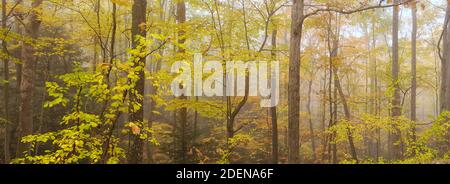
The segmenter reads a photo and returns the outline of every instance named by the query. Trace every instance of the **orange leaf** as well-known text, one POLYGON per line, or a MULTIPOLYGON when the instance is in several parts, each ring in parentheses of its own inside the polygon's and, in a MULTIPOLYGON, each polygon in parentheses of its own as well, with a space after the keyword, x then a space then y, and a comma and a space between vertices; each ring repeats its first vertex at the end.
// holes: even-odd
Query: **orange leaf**
POLYGON ((129 125, 131 129, 131 131, 134 132, 132 133, 136 135, 140 134, 140 130, 141 130, 138 125, 134 124, 135 123, 130 123, 129 125))

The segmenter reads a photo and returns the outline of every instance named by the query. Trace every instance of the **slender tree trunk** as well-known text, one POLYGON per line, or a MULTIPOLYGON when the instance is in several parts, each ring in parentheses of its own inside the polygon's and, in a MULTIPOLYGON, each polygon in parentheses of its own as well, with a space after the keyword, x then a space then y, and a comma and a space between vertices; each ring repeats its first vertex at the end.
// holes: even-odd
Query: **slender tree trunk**
MULTIPOLYGON (((21 77, 20 94, 21 98, 20 102, 19 123, 19 134, 18 138, 20 139, 25 136, 32 134, 33 128, 33 98, 35 73, 36 57, 34 54, 35 53, 35 49, 33 45, 27 42, 23 42, 21 57, 22 57, 22 70, 21 77)), ((32 3, 32 9, 30 13, 27 18, 27 22, 25 26, 25 35, 29 37, 34 41, 38 38, 40 25, 41 25, 40 12, 42 11, 41 6, 43 0, 34 0, 32 3)), ((26 144, 19 141, 18 146, 17 153, 18 157, 23 157, 25 152, 30 151, 30 143, 26 144)))
MULTIPOLYGON (((116 40, 117 24, 117 4, 114 2, 112 2, 112 14, 111 12, 112 20, 112 30, 111 37, 110 50, 109 63, 111 66, 114 65, 115 55, 115 44, 116 40)), ((111 138, 114 132, 116 125, 119 122, 115 121, 109 130, 108 135, 106 139, 103 144, 103 151, 101 161, 101 163, 107 163, 108 159, 108 153, 109 151, 111 138)), ((105 77, 106 77, 106 82, 108 86, 109 89, 110 85, 110 73, 113 67, 109 67, 109 68, 105 77)), ((103 105, 102 115, 104 113, 107 107, 109 101, 105 101, 103 105)))
MULTIPOLYGON (((9 131, 10 135, 9 137, 10 143, 10 151, 11 151, 10 155, 11 159, 15 156, 17 156, 17 150, 19 139, 20 134, 19 129, 20 119, 18 115, 20 111, 20 104, 21 100, 20 91, 22 72, 22 63, 14 63, 16 71, 15 73, 16 81, 15 79, 16 86, 14 98, 18 105, 13 108, 13 114, 17 114, 14 118, 10 116, 11 126, 9 131)), ((21 58, 22 47, 23 45, 22 41, 18 40, 12 40, 12 44, 18 45, 18 47, 11 50, 11 55, 15 58, 21 58)), ((21 21, 15 21, 14 26, 14 30, 18 35, 23 35, 23 25, 19 22, 24 22, 24 16, 19 15, 15 17, 21 21)), ((18 3, 18 5, 23 5, 22 0, 15 0, 15 3, 18 3)))
MULTIPOLYGON (((40 105, 39 120, 37 131, 36 133, 40 134, 44 132, 43 129, 45 128, 44 126, 44 122, 45 114, 46 110, 43 104, 46 102, 47 96, 47 91, 43 90, 41 96, 41 101, 42 105, 40 105)), ((44 82, 49 81, 49 79, 51 75, 51 64, 49 59, 46 59, 46 66, 43 74, 44 82)), ((35 144, 35 147, 34 152, 39 154, 40 148, 42 143, 39 143, 39 142, 35 144)))
MULTIPOLYGON (((188 143, 187 132, 187 108, 181 108, 177 114, 179 115, 178 120, 179 125, 180 123, 181 131, 180 129, 181 135, 181 144, 179 156, 180 162, 184 164, 187 163, 187 154, 188 148, 187 141, 188 143)), ((186 6, 184 0, 180 0, 177 4, 177 13, 176 20, 177 18, 177 23, 182 27, 185 22, 186 20, 186 6)), ((186 34, 183 28, 181 28, 178 34, 179 39, 178 43, 183 46, 186 40, 185 38, 186 34)), ((178 53, 184 57, 185 52, 186 52, 184 48, 178 48, 178 53)), ((187 100, 187 96, 181 96, 180 99, 183 100, 187 100)))
MULTIPOLYGON (((332 28, 331 30, 332 22, 332 18, 330 13, 328 18, 327 39, 327 45, 329 57, 328 60, 328 74, 329 72, 328 79, 329 83, 328 84, 328 90, 329 112, 329 121, 328 128, 330 128, 337 124, 337 91, 335 85, 334 88, 334 92, 333 89, 333 78, 334 74, 333 65, 333 57, 336 57, 334 53, 334 50, 332 46, 332 28)), ((336 144, 332 142, 334 140, 336 136, 336 132, 334 131, 328 134, 327 133, 328 155, 328 162, 337 163, 337 151, 336 144)))
MULTIPOLYGON (((277 110, 276 106, 270 108, 270 112, 272 124, 272 164, 278 164, 278 151, 279 153, 278 144, 278 129, 277 114, 277 110)), ((276 28, 275 28, 272 33, 272 59, 276 60, 277 58, 276 51, 275 51, 277 48, 277 34, 278 32, 276 28)), ((273 84, 272 82, 272 86, 273 88, 273 84)))
MULTIPOLYGON (((417 11, 416 2, 414 2, 412 9, 412 31, 411 46, 412 52, 411 50, 412 55, 411 64, 411 79, 412 77, 411 86, 411 103, 410 112, 411 110, 410 118, 412 121, 416 121, 416 111, 417 81, 416 71, 417 59, 417 11)), ((414 127, 413 125, 412 130, 413 139, 415 139, 415 125, 414 127)))
POLYGON ((304 16, 304 0, 293 0, 291 20, 292 21, 291 26, 290 49, 289 54, 289 71, 288 94, 288 127, 289 131, 288 136, 288 163, 297 163, 300 161, 299 152, 299 118, 300 96, 299 92, 300 88, 300 71, 299 69, 301 61, 300 60, 301 43, 303 26, 304 16))
MULTIPOLYGON (((334 116, 333 114, 334 121, 333 121, 335 125, 338 121, 337 116, 337 94, 339 95, 341 102, 343 106, 345 118, 347 121, 351 121, 351 115, 350 111, 345 94, 344 94, 338 74, 338 68, 334 64, 334 59, 338 56, 339 46, 339 39, 340 29, 339 20, 335 23, 337 24, 336 31, 333 38, 331 39, 332 35, 331 26, 331 17, 330 19, 329 25, 328 40, 328 46, 330 50, 330 56, 329 60, 330 64, 331 72, 333 75, 335 89, 334 96, 334 116)), ((352 157, 358 164, 359 161, 357 155, 356 148, 354 144, 352 132, 350 128, 347 128, 347 137, 352 157)), ((333 163, 337 163, 336 152, 336 144, 333 144, 333 163)), ((332 136, 335 138, 336 135, 332 136)))
MULTIPOLYGON (((248 74, 247 74, 245 78, 245 92, 244 96, 240 102, 238 104, 234 110, 232 108, 232 102, 231 97, 227 97, 227 131, 228 139, 233 138, 235 134, 239 129, 235 130, 234 126, 236 117, 245 105, 247 103, 249 95, 249 80, 250 78, 248 74)), ((242 1, 243 8, 242 9, 243 19, 245 38, 247 50, 249 51, 251 50, 249 34, 248 30, 248 26, 247 11, 245 5, 245 1, 242 1)), ((228 141, 227 139, 227 143, 228 145, 228 141)), ((261 50, 257 51, 260 52, 261 50)))
POLYGON ((327 111, 326 113, 327 103, 327 73, 328 72, 324 71, 324 76, 322 80, 321 95, 321 125, 322 123, 321 127, 322 139, 321 137, 322 151, 321 155, 322 159, 322 163, 325 160, 326 156, 327 147, 328 141, 328 135, 326 131, 327 127, 326 126, 326 117, 327 111))
MULTIPOLYGON (((401 108, 400 92, 399 81, 399 38, 399 6, 393 6, 393 17, 392 44, 392 54, 393 52, 392 59, 392 84, 394 88, 394 92, 391 104, 392 106, 391 113, 391 117, 396 118, 402 115, 401 108)), ((391 150, 390 159, 398 159, 401 157, 401 153, 400 144, 397 142, 400 141, 400 133, 398 127, 394 127, 393 126, 394 130, 391 134, 391 140, 390 144, 392 149, 391 150)), ((398 4, 398 0, 394 0, 394 4, 398 4)))
MULTIPOLYGON (((5 57, 3 63, 4 61, 4 113, 5 125, 4 146, 4 159, 5 163, 9 163, 10 161, 10 130, 9 109, 9 59, 5 57)), ((7 4, 6 0, 2 0, 2 30, 6 31, 7 25, 7 21, 6 8, 7 4)), ((8 52, 6 38, 2 41, 2 50, 4 54, 8 54, 8 52)), ((3 35, 4 38, 7 35, 3 35)))
MULTIPOLYGON (((198 127, 199 115, 197 110, 194 111, 193 126, 193 131, 192 140, 192 144, 195 145, 197 144, 197 138, 199 133, 198 131, 198 127)), ((195 97, 195 102, 198 102, 199 100, 198 96, 195 97)))
MULTIPOLYGON (((372 48, 375 52, 372 57, 373 69, 373 85, 372 92, 374 96, 374 115, 379 116, 380 114, 380 101, 379 96, 378 75, 378 67, 376 49, 377 42, 376 41, 376 24, 375 19, 373 19, 372 32, 372 48)), ((375 144, 376 150, 373 154, 376 158, 376 162, 379 159, 381 151, 381 132, 380 128, 377 128, 376 133, 375 131, 377 138, 376 137, 376 142, 375 144)))
MULTIPOLYGON (((335 75, 334 76, 335 84, 341 100, 343 107, 346 120, 349 121, 351 120, 351 116, 347 101, 340 82, 339 76, 337 74, 337 70, 335 66, 334 68, 333 66, 335 75)), ((354 144, 353 137, 353 133, 350 128, 347 128, 347 135, 349 146, 351 153, 353 159, 358 163, 359 161, 357 155, 356 148, 354 144)))
MULTIPOLYGON (((331 127, 334 126, 336 126, 338 122, 338 95, 336 83, 334 83, 332 93, 333 97, 331 98, 332 100, 332 114, 330 120, 331 118, 331 127)), ((338 164, 337 145, 336 141, 337 133, 336 131, 333 131, 331 136, 330 143, 330 150, 332 153, 331 155, 330 153, 332 159, 331 160, 333 164, 338 164)), ((329 66, 332 70, 333 67, 333 64, 329 66)), ((336 74, 333 70, 333 78, 336 74)), ((330 59, 330 63, 332 63, 332 59, 330 59)), ((332 79, 330 79, 330 83, 331 81, 332 79)))
MULTIPOLYGON (((371 100, 370 104, 371 108, 370 113, 372 115, 378 116, 378 88, 377 67, 377 62, 376 41, 376 32, 375 34, 376 28, 376 19, 372 17, 371 36, 371 41, 370 48, 371 52, 370 59, 370 63, 369 65, 371 69, 370 74, 370 102, 371 100)), ((369 152, 369 156, 372 158, 376 158, 377 152, 378 150, 377 143, 374 142, 373 138, 369 138, 369 148, 370 146, 369 152)))
POLYGON ((108 63, 113 64, 114 64, 115 54, 116 37, 117 27, 117 4, 113 2, 112 5, 112 28, 110 48, 110 58, 109 56, 110 62, 108 63))
POLYGON ((312 90, 313 80, 310 80, 308 86, 308 93, 307 108, 309 124, 311 144, 313 160, 316 161, 317 157, 316 156, 316 147, 315 140, 314 127, 312 119, 311 103, 312 99, 312 90))
MULTIPOLYGON (((135 48, 140 44, 136 39, 138 37, 146 38, 146 18, 147 0, 134 0, 134 3, 132 7, 132 26, 131 30, 132 34, 132 47, 135 48)), ((138 164, 142 163, 143 159, 143 142, 144 140, 140 138, 140 135, 133 134, 131 137, 130 154, 128 159, 128 163, 133 164, 138 164)), ((136 84, 135 88, 138 94, 144 96, 144 90, 145 80, 144 69, 138 72, 139 78, 136 84)), ((130 118, 130 122, 135 122, 143 123, 143 119, 144 113, 143 108, 141 108, 135 112, 131 113, 130 118)), ((135 66, 141 66, 143 69, 145 66, 146 58, 139 58, 135 60, 135 66)), ((135 94, 130 93, 130 97, 135 103, 143 104, 142 98, 137 98, 135 94)))
MULTIPOLYGON (((153 86, 154 80, 150 79, 146 76, 145 87, 144 106, 143 104, 144 112, 144 122, 146 122, 149 128, 152 128, 158 115, 156 112, 158 109, 156 106, 156 102, 152 100, 152 95, 156 94, 157 88, 153 86)), ((145 141, 145 149, 144 154, 145 162, 150 164, 155 162, 153 157, 156 146, 152 144, 148 142, 150 141, 145 141)), ((153 73, 157 73, 161 67, 161 58, 152 57, 151 56, 152 62, 146 63, 146 67, 149 72, 150 77, 153 73)), ((150 6, 157 6, 164 11, 155 12, 153 17, 158 17, 158 21, 165 22, 164 14, 167 10, 165 4, 166 6, 166 0, 160 0, 162 1, 151 2, 154 3, 150 6)), ((164 58, 164 49, 160 49, 158 52, 161 57, 164 58)), ((153 134, 148 132, 148 137, 149 139, 153 138, 153 134)), ((160 35, 162 31, 161 28, 158 28, 157 33, 160 35)), ((158 42, 161 44, 161 41, 155 40, 158 42)))
MULTIPOLYGON (((371 45, 370 28, 370 24, 364 24, 364 28, 366 35, 367 41, 366 46, 367 44, 368 55, 367 60, 365 64, 365 108, 366 106, 365 113, 368 114, 373 114, 373 101, 372 78, 373 80, 372 73, 371 59, 372 55, 371 45)), ((364 142, 366 147, 365 152, 366 150, 366 156, 371 157, 371 155, 373 148, 373 142, 370 136, 370 133, 366 133, 364 136, 364 142)))

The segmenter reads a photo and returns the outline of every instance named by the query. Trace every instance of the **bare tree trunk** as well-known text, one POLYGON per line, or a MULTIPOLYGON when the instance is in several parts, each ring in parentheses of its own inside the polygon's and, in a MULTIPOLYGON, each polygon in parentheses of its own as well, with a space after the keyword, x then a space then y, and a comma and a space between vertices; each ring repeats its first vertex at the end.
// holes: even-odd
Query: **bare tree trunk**
MULTIPOLYGON (((333 95, 331 103, 332 108, 330 120, 331 120, 331 125, 330 127, 337 125, 338 121, 338 94, 336 84, 335 82, 332 89, 332 95, 333 95)), ((337 132, 335 131, 333 131, 330 140, 330 150, 332 153, 331 155, 330 153, 332 159, 331 160, 333 164, 337 164, 338 162, 337 150, 337 146, 336 142, 337 132)), ((330 66, 331 70, 333 67, 332 60, 330 57, 330 66)), ((333 71, 333 72, 331 76, 333 76, 337 74, 333 71)), ((332 83, 331 80, 333 79, 330 79, 330 83, 332 83)))
MULTIPOLYGON (((37 131, 38 134, 40 134, 43 132, 44 126, 44 119, 46 110, 43 104, 46 102, 47 96, 47 91, 43 90, 41 96, 41 101, 42 105, 40 105, 39 120, 37 131)), ((43 74, 44 82, 49 81, 49 79, 51 75, 51 64, 49 59, 46 59, 46 66, 43 74)), ((35 153, 39 153, 41 144, 43 144, 38 142, 39 143, 36 143, 34 147, 35 147, 34 151, 35 153)))
POLYGON ((309 123, 310 135, 312 152, 313 159, 315 162, 317 158, 316 155, 316 147, 315 140, 314 127, 312 119, 311 103, 312 99, 312 90, 313 80, 310 80, 308 86, 308 93, 307 108, 309 123))
MULTIPOLYGON (((399 39, 398 41, 399 34, 399 6, 393 6, 393 19, 392 42, 392 50, 393 54, 392 63, 392 84, 394 88, 394 92, 391 104, 392 106, 391 112, 391 116, 394 118, 401 116, 402 113, 401 110, 400 89, 399 84, 399 39)), ((391 133, 391 140, 389 144, 391 145, 391 150, 390 159, 399 159, 401 156, 401 150, 398 141, 400 141, 400 133, 397 127, 393 127, 395 131, 391 133)), ((398 4, 398 0, 394 0, 394 4, 398 4)))
MULTIPOLYGON (((416 111, 417 81, 416 67, 417 63, 417 13, 416 1, 412 6, 412 31, 411 46, 412 52, 411 50, 412 55, 411 64, 411 73, 412 77, 411 86, 411 108, 410 106, 411 111, 410 118, 412 121, 416 121, 416 111)), ((413 125, 412 130, 413 139, 415 139, 415 125, 414 127, 413 125)))
POLYGON ((110 64, 112 64, 114 63, 115 55, 115 47, 116 41, 117 23, 117 4, 113 2, 112 3, 112 28, 110 48, 110 64))
MULTIPOLYGON (((372 35, 370 47, 371 51, 370 59, 370 63, 369 65, 371 69, 370 74, 370 108, 371 106, 370 114, 373 115, 378 116, 378 81, 377 72, 378 68, 377 63, 376 42, 376 32, 375 34, 376 28, 376 20, 374 17, 372 20, 372 29, 371 31, 372 35)), ((373 138, 369 138, 369 156, 372 158, 377 158, 377 154, 378 150, 377 143, 373 142, 373 138)))
MULTIPOLYGON (((278 129, 277 114, 277 110, 276 106, 270 108, 271 119, 272 123, 272 164, 278 164, 278 153, 279 152, 278 145, 278 129)), ((277 29, 275 28, 272 33, 272 57, 275 61, 277 58, 276 51, 275 51, 277 48, 277 29)), ((272 86, 273 88, 273 84, 272 82, 272 86)))
MULTIPOLYGON (((17 105, 12 109, 14 114, 18 114, 14 118, 10 117, 11 125, 9 133, 10 133, 9 139, 10 141, 10 152, 11 150, 10 156, 11 158, 18 155, 17 150, 19 139, 20 134, 19 129, 20 119, 18 115, 20 111, 20 101, 21 101, 20 90, 22 74, 22 63, 14 63, 16 71, 15 74, 16 79, 15 84, 16 82, 16 88, 13 92, 16 94, 14 99, 19 105, 17 105)), ((22 47, 23 45, 22 41, 18 40, 12 40, 12 44, 18 45, 18 47, 11 50, 11 55, 15 58, 21 58, 22 47)), ((24 16, 19 15, 15 17, 20 21, 15 21, 14 25, 14 29, 17 34, 23 35, 23 25, 19 22, 24 22, 24 16)), ((23 0, 14 0, 19 5, 23 5, 23 0)))
MULTIPOLYGON (((20 97, 21 95, 19 118, 19 134, 18 138, 20 139, 25 136, 32 134, 33 128, 33 99, 35 72, 36 59, 34 46, 30 43, 24 42, 23 44, 21 56, 22 58, 22 71, 21 76, 20 97)), ((32 3, 32 9, 28 17, 28 21, 25 26, 25 35, 29 37, 35 41, 38 37, 39 33, 39 29, 41 24, 40 16, 42 0, 34 0, 32 3)), ((30 144, 26 144, 19 141, 18 146, 17 153, 18 157, 23 157, 25 152, 30 151, 30 144)))
POLYGON ((304 0, 293 0, 292 12, 291 19, 291 30, 289 58, 289 71, 288 94, 288 127, 289 131, 288 136, 289 136, 288 141, 288 163, 297 163, 300 161, 299 152, 299 118, 300 96, 299 92, 300 88, 300 71, 299 69, 301 61, 300 55, 302 34, 304 17, 304 0))
MULTIPOLYGON (((371 62, 372 52, 371 47, 370 30, 369 32, 370 25, 368 24, 364 24, 364 28, 366 35, 365 35, 367 39, 366 46, 367 44, 368 55, 367 60, 365 64, 365 113, 368 114, 373 114, 373 99, 372 80, 373 79, 371 71, 372 71, 371 62)), ((366 156, 371 157, 372 148, 373 142, 371 138, 370 137, 370 133, 366 133, 363 138, 365 146, 366 146, 365 153, 366 156)))
MULTIPOLYGON (((441 60, 441 81, 440 104, 440 113, 444 113, 445 112, 450 111, 450 79, 449 81, 450 73, 450 0, 447 0, 447 6, 444 27, 440 40, 438 44, 439 51, 439 55, 441 60), (440 42, 443 41, 443 53, 441 53, 440 46, 440 42)), ((447 136, 447 140, 450 140, 450 136, 447 136)), ((450 146, 450 142, 448 146, 449 148, 450 146)), ((449 131, 450 133, 450 128, 449 131)))
MULTIPOLYGON (((372 60, 373 58, 373 67, 374 71, 373 76, 373 84, 374 104, 374 114, 377 116, 381 115, 380 114, 380 106, 381 108, 380 101, 379 93, 378 76, 378 71, 377 54, 374 54, 372 60)), ((381 155, 382 150, 381 149, 381 132, 380 128, 377 128, 376 132, 376 136, 377 136, 375 145, 376 149, 376 151, 374 154, 376 158, 377 163, 379 161, 378 160, 381 155)), ((377 46, 375 30, 376 32, 376 23, 374 18, 372 28, 372 49, 376 50, 376 44, 377 46)))
MULTIPOLYGON (((9 109, 9 62, 8 58, 5 57, 3 63, 4 61, 4 113, 5 125, 4 146, 4 159, 5 163, 9 163, 10 161, 10 130, 9 109)), ((7 27, 7 22, 6 7, 7 5, 6 0, 2 0, 2 30, 5 31, 7 27)), ((6 38, 2 41, 2 50, 4 54, 8 54, 8 52, 6 38)), ((3 35, 4 38, 7 35, 3 35)))
MULTIPOLYGON (((181 131, 180 129, 181 134, 181 138, 180 139, 181 143, 179 153, 180 162, 184 164, 187 163, 187 154, 188 148, 187 141, 188 143, 187 132, 187 108, 181 108, 177 114, 179 115, 178 119, 178 123, 180 123, 181 131)), ((181 26, 185 23, 186 19, 186 6, 184 0, 180 0, 177 4, 177 16, 176 14, 177 23, 181 26)), ((179 40, 178 41, 179 45, 183 45, 186 41, 185 36, 185 32, 183 28, 182 27, 178 33, 179 40)), ((179 48, 178 52, 182 55, 186 54, 185 53, 185 49, 181 48, 179 48)), ((187 96, 181 96, 180 99, 183 100, 187 100, 187 96)))
POLYGON ((442 113, 450 110, 450 80, 447 79, 450 77, 450 0, 447 0, 448 4, 447 7, 444 28, 443 35, 443 54, 441 58, 441 90, 440 101, 441 99, 440 106, 440 112, 442 113))
POLYGON ((322 135, 321 137, 322 151, 321 153, 322 161, 324 161, 326 157, 327 146, 328 142, 328 138, 326 130, 326 116, 327 112, 326 111, 327 105, 326 100, 327 102, 327 92, 326 94, 327 88, 327 73, 328 72, 324 71, 324 76, 322 80, 321 95, 321 131, 322 135))
MULTIPOLYGON (((131 30, 132 34, 132 47, 135 48, 140 44, 136 39, 138 37, 146 38, 146 20, 147 0, 134 0, 134 3, 132 7, 132 26, 131 30)), ((133 164, 137 164, 142 163, 143 159, 143 141, 139 135, 132 134, 131 137, 130 154, 128 159, 128 163, 133 164)), ((145 79, 144 70, 139 71, 139 78, 136 84, 135 88, 138 94, 144 96, 144 91, 145 79)), ((131 113, 130 118, 130 122, 136 122, 143 123, 143 117, 144 115, 143 108, 141 108, 135 112, 131 113)), ((135 66, 140 66, 144 68, 146 63, 145 58, 138 58, 135 62, 135 66)), ((137 103, 142 104, 143 102, 142 98, 137 98, 135 94, 130 93, 130 99, 137 103)))
MULTIPOLYGON (((337 93, 336 86, 334 86, 334 92, 333 89, 333 75, 335 75, 333 68, 333 57, 336 57, 336 54, 333 53, 338 50, 333 50, 331 36, 332 38, 332 32, 331 28, 332 24, 332 18, 330 13, 328 18, 327 39, 327 45, 329 57, 328 60, 328 74, 329 72, 328 79, 329 81, 328 86, 328 90, 329 112, 329 121, 328 128, 330 128, 337 124, 337 93)), ((337 163, 337 151, 336 144, 332 141, 334 140, 336 136, 336 132, 334 131, 329 134, 327 134, 328 158, 328 162, 337 163)))

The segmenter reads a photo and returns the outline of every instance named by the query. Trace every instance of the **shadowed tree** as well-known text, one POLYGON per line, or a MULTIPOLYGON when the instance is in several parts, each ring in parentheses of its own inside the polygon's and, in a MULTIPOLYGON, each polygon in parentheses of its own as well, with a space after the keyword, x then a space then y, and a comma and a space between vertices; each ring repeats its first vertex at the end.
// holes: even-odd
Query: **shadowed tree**
MULTIPOLYGON (((20 91, 20 98, 19 127, 19 139, 25 136, 29 135, 33 133, 33 95, 34 91, 35 69, 37 57, 34 53, 36 52, 35 46, 29 42, 23 42, 21 54, 22 64, 21 80, 20 91)), ((31 5, 31 9, 29 14, 27 17, 27 21, 25 27, 25 36, 26 36, 32 39, 32 42, 35 42, 39 35, 39 30, 41 23, 40 14, 41 16, 42 6, 43 0, 34 0, 31 5)), ((19 157, 24 155, 24 153, 30 150, 30 144, 23 143, 19 140, 17 151, 17 154, 19 157)))
MULTIPOLYGON (((132 22, 131 35, 133 39, 132 44, 132 48, 136 48, 139 44, 138 38, 146 38, 146 18, 147 0, 134 0, 134 3, 132 7, 132 22)), ((132 134, 131 137, 130 154, 128 158, 128 163, 133 164, 137 164, 142 163, 143 159, 143 152, 144 140, 140 138, 140 135, 132 134)), ((130 98, 135 102, 141 104, 143 103, 144 90, 145 80, 144 70, 140 70, 138 76, 140 77, 136 83, 135 89, 137 94, 130 93, 130 98)), ((130 122, 136 122, 143 123, 144 112, 142 107, 136 111, 130 114, 130 122)), ((139 58, 135 60, 135 66, 141 66, 143 69, 145 66, 146 58, 139 58)))

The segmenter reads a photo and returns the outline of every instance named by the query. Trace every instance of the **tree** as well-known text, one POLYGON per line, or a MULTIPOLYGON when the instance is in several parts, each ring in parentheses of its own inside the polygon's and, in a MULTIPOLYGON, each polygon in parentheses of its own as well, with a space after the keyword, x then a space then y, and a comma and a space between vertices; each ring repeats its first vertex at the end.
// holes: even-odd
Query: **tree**
MULTIPOLYGON (((412 49, 411 54, 411 84, 411 105, 410 110, 411 108, 410 118, 412 121, 416 121, 416 110, 417 84, 417 2, 413 2, 411 6, 412 22, 411 48, 412 49)), ((412 131, 414 135, 415 133, 415 126, 412 131)))
POLYGON ((309 126, 311 143, 311 147, 313 154, 313 159, 314 161, 317 159, 316 152, 316 146, 315 139, 314 126, 312 118, 312 112, 311 108, 312 102, 312 93, 313 81, 311 78, 308 82, 308 94, 307 107, 309 126))
POLYGON ((364 6, 351 10, 347 10, 336 7, 327 6, 324 8, 317 8, 306 14, 304 11, 304 0, 294 0, 291 11, 291 31, 289 55, 289 71, 288 94, 288 115, 289 113, 288 122, 288 151, 289 149, 288 157, 289 163, 297 163, 299 160, 299 112, 300 96, 299 92, 300 84, 300 73, 299 66, 301 62, 300 52, 301 46, 301 40, 303 29, 303 24, 306 18, 316 15, 321 12, 334 12, 348 15, 356 13, 380 8, 397 7, 402 4, 410 2, 412 0, 408 0, 400 2, 396 1, 391 5, 382 5, 381 2, 377 5, 369 6, 364 6))
MULTIPOLYGON (((188 129, 187 126, 187 109, 188 108, 184 107, 179 110, 177 114, 178 116, 176 125, 179 123, 181 135, 180 141, 181 141, 179 153, 179 158, 181 163, 187 163, 188 140, 187 133, 188 129)), ((176 5, 177 11, 176 18, 177 22, 180 26, 180 30, 178 33, 178 43, 183 46, 179 48, 178 47, 178 52, 181 56, 183 59, 186 52, 184 48, 183 48, 186 40, 185 36, 186 37, 183 25, 186 21, 186 6, 184 0, 179 0, 176 5)), ((187 96, 181 96, 180 99, 183 100, 187 100, 187 96)), ((183 88, 183 86, 180 87, 183 88)))
MULTIPOLYGON (((6 56, 3 60, 4 64, 4 113, 5 125, 4 146, 4 157, 5 163, 9 163, 10 159, 10 131, 9 110, 9 71, 9 60, 6 56)), ((6 30, 7 26, 7 16, 6 7, 7 5, 6 0, 2 0, 2 24, 1 26, 3 30, 6 30)), ((8 53, 6 38, 2 40, 2 49, 3 53, 8 53)), ((3 35, 4 38, 7 35, 3 35)))
MULTIPOLYGON (((34 44, 39 35, 39 30, 41 23, 40 14, 41 16, 42 6, 43 0, 33 0, 31 7, 30 13, 27 19, 27 22, 25 26, 25 36, 29 37, 32 41, 32 43, 28 42, 23 42, 21 54, 22 64, 21 80, 20 91, 20 102, 19 125, 19 138, 29 135, 33 133, 33 100, 35 72, 35 68, 37 57, 33 54, 37 51, 34 44)), ((17 150, 17 155, 22 156, 25 152, 29 150, 30 144, 27 144, 19 142, 17 150)))
MULTIPOLYGON (((271 126, 272 132, 272 156, 271 163, 274 164, 278 164, 278 159, 279 161, 278 154, 279 150, 278 145, 278 129, 277 114, 277 110, 276 106, 270 108, 271 122, 272 128, 271 126)), ((277 55, 275 50, 277 49, 277 34, 278 32, 276 26, 272 32, 272 49, 271 56, 272 54, 272 59, 276 60, 277 59, 277 55)), ((272 85, 273 87, 273 82, 272 85)))
MULTIPOLYGON (((402 115, 400 91, 399 76, 399 37, 399 6, 397 5, 393 7, 393 17, 392 40, 392 81, 393 95, 391 103, 391 115, 394 119, 402 115)), ((400 139, 400 133, 394 124, 393 130, 394 129, 390 136, 391 155, 391 159, 396 159, 400 158, 401 154, 400 145, 399 143, 400 139)), ((394 0, 394 4, 398 4, 399 0, 394 0)))
POLYGON ((438 44, 439 47, 441 45, 440 44, 443 40, 443 51, 439 50, 439 55, 441 59, 441 88, 440 101, 441 99, 440 106, 440 112, 442 113, 450 110, 450 80, 448 80, 448 79, 450 75, 450 30, 450 0, 447 0, 447 4, 446 13, 443 31, 441 35, 440 40, 438 44))
MULTIPOLYGON (((147 0, 134 0, 134 3, 132 7, 132 25, 131 30, 132 44, 132 48, 137 48, 138 46, 142 46, 142 40, 145 40, 146 35, 146 31, 147 23, 146 25, 147 4, 147 0)), ((135 92, 130 92, 130 98, 139 104, 143 103, 144 90, 145 82, 145 75, 144 71, 146 60, 146 58, 137 56, 135 60, 135 67, 142 67, 138 74, 139 78, 136 84, 135 88, 135 92)), ((137 134, 132 134, 131 139, 130 154, 128 160, 129 164, 135 164, 142 163, 143 159, 143 152, 144 140, 137 134)), ((136 123, 142 127, 143 126, 144 114, 143 108, 139 108, 136 111, 131 113, 130 117, 130 121, 136 123)))
POLYGON ((289 71, 288 94, 288 111, 289 115, 288 120, 288 151, 289 149, 288 156, 289 163, 297 163, 300 161, 299 148, 299 125, 300 121, 299 116, 300 96, 299 92, 300 86, 300 70, 299 70, 301 61, 300 54, 302 34, 303 30, 304 12, 304 0, 294 0, 291 12, 291 31, 289 55, 289 71))
MULTIPOLYGON (((112 2, 112 11, 111 15, 112 19, 111 28, 112 29, 111 33, 111 37, 110 50, 109 48, 110 55, 109 64, 112 65, 108 68, 106 76, 105 75, 107 85, 109 89, 111 85, 110 78, 112 67, 115 63, 115 46, 116 42, 117 24, 117 5, 113 0, 112 2)), ((117 124, 113 124, 108 133, 108 135, 105 142, 104 143, 103 148, 102 159, 102 163, 107 163, 108 159, 108 153, 110 146, 112 135, 117 124)), ((102 111, 102 117, 105 112, 108 104, 109 100, 105 100, 102 111)))
POLYGON ((92 164, 139 163, 378 163, 435 163, 444 160, 449 147, 450 132, 448 128, 450 92, 450 30, 450 0, 428 6, 426 2, 411 0, 382 1, 370 0, 297 0, 293 1, 279 0, 161 0, 155 1, 133 0, 87 0, 67 1, 59 0, 43 1, 37 6, 35 0, 2 0, 0 67, 1 78, 0 85, 0 121, 1 161, 12 163, 92 164), (231 70, 242 75, 233 78, 247 82, 229 96, 219 93, 212 97, 186 95, 174 97, 171 88, 185 88, 185 83, 174 83, 179 72, 172 71, 174 63, 184 65, 180 72, 191 74, 195 88, 200 87, 196 79, 203 79, 202 88, 236 89, 236 84, 224 83, 231 70), (252 74, 262 72, 264 61, 278 61, 265 66, 280 65, 279 85, 272 79, 265 84, 259 83, 274 73, 254 78, 252 74), (262 107, 270 96, 263 96, 261 87, 272 88, 271 94, 280 98, 276 107, 262 107), (412 13, 401 18, 400 9, 405 3, 412 13), (231 62, 239 63, 233 70, 225 66, 231 62), (249 81, 258 82, 257 92, 249 81), (427 30, 421 35, 421 21, 427 30), (40 26, 33 26, 33 15, 40 26), (199 56, 205 61, 200 69, 199 56), (242 64, 254 65, 243 70, 242 64), (188 65, 192 67, 190 72, 185 72, 188 65), (213 69, 208 61, 215 61, 213 69), (402 112, 404 104, 409 111, 402 112), (438 11, 446 5, 448 10, 438 11), (402 65, 412 70, 402 70, 402 65))

